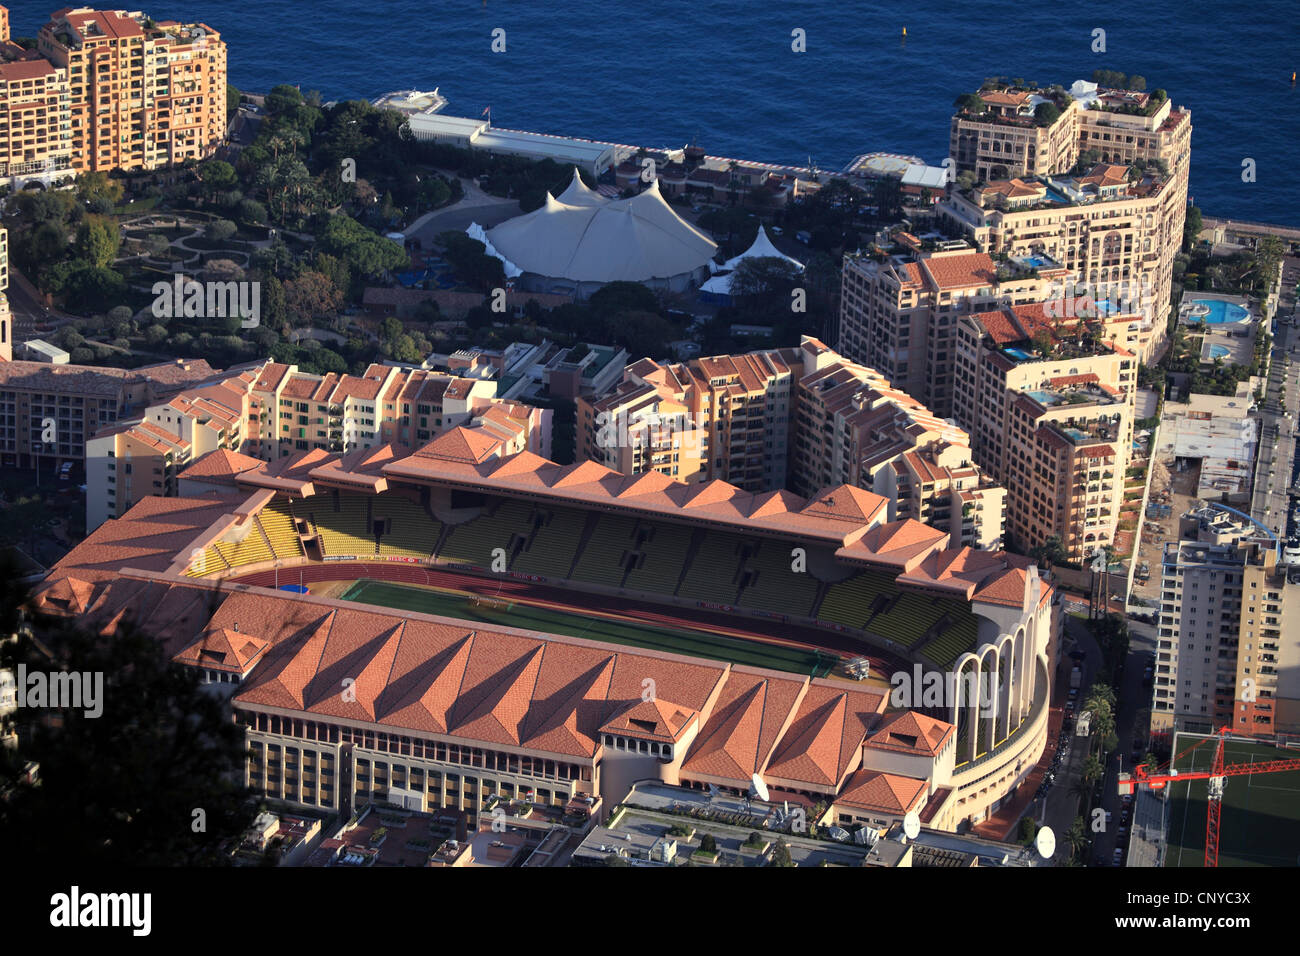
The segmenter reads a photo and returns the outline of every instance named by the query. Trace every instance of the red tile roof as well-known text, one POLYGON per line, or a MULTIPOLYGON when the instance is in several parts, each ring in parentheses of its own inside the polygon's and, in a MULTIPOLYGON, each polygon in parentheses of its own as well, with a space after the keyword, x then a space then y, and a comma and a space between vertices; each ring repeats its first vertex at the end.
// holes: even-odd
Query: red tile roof
POLYGON ((853 773, 846 781, 842 790, 835 800, 836 807, 844 807, 885 813, 894 816, 904 816, 919 806, 926 794, 927 784, 925 780, 916 778, 870 770, 860 769, 853 773))

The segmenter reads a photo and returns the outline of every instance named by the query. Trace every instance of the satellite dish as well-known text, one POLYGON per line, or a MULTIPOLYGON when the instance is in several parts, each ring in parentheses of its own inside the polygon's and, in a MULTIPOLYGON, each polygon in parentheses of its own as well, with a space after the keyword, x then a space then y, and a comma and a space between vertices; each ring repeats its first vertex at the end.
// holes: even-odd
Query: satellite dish
POLYGON ((1054 833, 1049 826, 1043 826, 1038 832, 1035 842, 1036 848, 1041 856, 1045 859, 1049 859, 1054 855, 1056 847, 1056 841, 1054 833))
POLYGON ((750 792, 760 800, 766 803, 769 799, 769 793, 765 783, 756 772, 752 777, 750 792))
POLYGON ((905 816, 903 822, 903 828, 905 836, 910 840, 916 839, 919 834, 920 828, 920 822, 918 814, 914 811, 909 811, 905 816))

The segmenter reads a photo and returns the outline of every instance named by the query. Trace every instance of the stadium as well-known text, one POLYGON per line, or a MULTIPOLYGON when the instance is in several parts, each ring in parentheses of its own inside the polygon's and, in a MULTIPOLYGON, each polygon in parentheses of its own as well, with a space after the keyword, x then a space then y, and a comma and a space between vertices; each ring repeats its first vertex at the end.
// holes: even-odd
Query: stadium
POLYGON ((122 517, 106 522, 53 569, 34 599, 45 613, 82 616, 108 632, 130 620, 159 638, 177 663, 194 667, 229 701, 250 742, 247 784, 266 797, 341 811, 380 795, 412 805, 479 811, 487 798, 522 795, 561 807, 614 805, 635 779, 743 793, 760 781, 773 797, 827 810, 839 824, 887 824, 914 810, 928 826, 957 830, 983 821, 1013 794, 1044 752, 1057 618, 1053 591, 1019 555, 948 547, 948 535, 913 520, 886 522, 886 499, 853 486, 830 488, 807 500, 784 491, 752 494, 720 481, 685 485, 655 472, 629 477, 590 462, 562 466, 527 451, 499 458, 459 427, 414 452, 394 445, 337 455, 319 449, 268 462, 229 451, 211 452, 180 473, 180 498, 145 498, 122 517), (960 699, 937 709, 891 710, 880 676, 918 664, 927 670, 980 675, 997 700, 960 699), (844 663, 866 658, 876 681, 847 678, 844 663))

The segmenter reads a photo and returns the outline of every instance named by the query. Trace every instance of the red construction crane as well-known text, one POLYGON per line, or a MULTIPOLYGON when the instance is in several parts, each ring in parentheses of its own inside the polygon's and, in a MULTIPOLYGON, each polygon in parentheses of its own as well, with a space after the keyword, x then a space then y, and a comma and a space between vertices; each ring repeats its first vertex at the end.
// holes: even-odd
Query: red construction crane
POLYGON ((1172 769, 1172 763, 1204 744, 1209 738, 1205 738, 1174 759, 1169 766, 1153 771, 1142 765, 1135 767, 1133 774, 1121 773, 1118 779, 1118 788, 1121 795, 1134 793, 1138 785, 1145 785, 1151 790, 1162 790, 1168 783, 1203 779, 1208 781, 1207 817, 1204 866, 1217 868, 1221 805, 1226 777, 1300 770, 1300 758, 1266 761, 1257 763, 1224 765, 1224 742, 1232 728, 1224 726, 1215 733, 1216 744, 1211 769, 1202 771, 1172 769))

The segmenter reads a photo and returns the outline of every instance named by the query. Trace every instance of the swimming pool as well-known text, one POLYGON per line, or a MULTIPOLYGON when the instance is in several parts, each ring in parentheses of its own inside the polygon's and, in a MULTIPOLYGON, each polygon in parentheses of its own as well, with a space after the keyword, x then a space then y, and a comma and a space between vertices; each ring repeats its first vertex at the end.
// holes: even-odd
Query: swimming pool
POLYGON ((1016 348, 1007 348, 1005 350, 1006 354, 1019 361, 1028 361, 1031 357, 1029 352, 1025 350, 1016 348))
POLYGON ((1192 322, 1203 321, 1210 325, 1239 323, 1248 320, 1250 315, 1247 309, 1239 305, 1219 300, 1205 300, 1197 299, 1192 301, 1193 310, 1188 320, 1192 322), (1208 310, 1207 314, 1202 310, 1208 310))
POLYGON ((1208 355, 1211 360, 1220 359, 1225 359, 1231 355, 1231 349, 1226 346, 1220 345, 1210 345, 1208 355))

